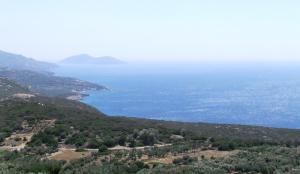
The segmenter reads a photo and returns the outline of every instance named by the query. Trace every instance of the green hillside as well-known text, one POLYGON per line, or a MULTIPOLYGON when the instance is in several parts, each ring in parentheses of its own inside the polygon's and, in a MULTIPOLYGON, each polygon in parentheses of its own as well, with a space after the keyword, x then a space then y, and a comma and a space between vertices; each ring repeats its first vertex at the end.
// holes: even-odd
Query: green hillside
POLYGON ((18 70, 25 70, 42 71, 40 72, 48 71, 56 67, 57 65, 45 62, 35 60, 31 58, 26 57, 22 55, 15 54, 6 52, 0 50, 0 67, 5 68, 13 69, 18 70))
POLYGON ((19 93, 29 93, 29 92, 26 88, 22 87, 19 85, 13 82, 8 80, 9 79, 1 78, 0 79, 0 99, 1 99, 12 96, 13 95, 19 93))
POLYGON ((79 96, 83 96, 82 91, 95 90, 102 90, 106 88, 103 86, 73 78, 56 76, 50 73, 45 73, 37 72, 26 70, 16 70, 0 69, 0 77, 8 79, 17 83, 35 93, 39 93, 41 95, 49 96, 53 97, 60 96, 58 97, 79 96))
POLYGON ((68 173, 166 173, 223 173, 234 172, 271 173, 275 171, 296 170, 300 164, 300 158, 297 154, 297 147, 300 143, 300 130, 281 129, 247 126, 223 125, 199 123, 195 124, 120 117, 109 117, 93 108, 82 103, 59 98, 33 97, 29 99, 14 98, 0 102, 0 141, 5 142, 5 138, 10 136, 14 133, 22 132, 24 120, 32 127, 44 120, 55 120, 55 124, 35 134, 25 148, 18 152, 5 152, 0 159, 3 171, 16 172, 21 172, 68 173), (96 149, 100 151, 81 160, 75 160, 71 163, 60 162, 56 160, 38 160, 44 159, 49 155, 63 147, 79 149, 77 153, 87 153, 85 149, 96 149), (129 148, 129 150, 115 151, 107 150, 117 146, 129 148), (221 157, 210 157, 206 152, 220 154, 221 157), (160 161, 168 158, 172 158, 171 163, 160 161), (150 147, 155 144, 161 144, 161 147, 150 147), (141 156, 147 156, 147 160, 141 156), (7 167, 11 165, 16 167, 7 167), (224 158, 227 153, 228 157, 224 158))

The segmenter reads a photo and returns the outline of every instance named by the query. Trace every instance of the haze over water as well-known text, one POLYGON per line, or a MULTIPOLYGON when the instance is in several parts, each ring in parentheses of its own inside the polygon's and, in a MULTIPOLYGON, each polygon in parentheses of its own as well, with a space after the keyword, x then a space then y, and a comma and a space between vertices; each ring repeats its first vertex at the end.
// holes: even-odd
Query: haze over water
POLYGON ((129 63, 125 65, 82 67, 62 67, 56 71, 61 75, 72 76, 106 85, 112 91, 91 92, 89 97, 83 101, 96 107, 108 114, 193 122, 233 123, 282 127, 300 128, 299 111, 299 64, 281 64, 285 61, 299 61, 300 53, 300 16, 299 9, 300 1, 292 0, 253 0, 249 1, 233 0, 215 0, 207 1, 195 0, 185 1, 163 0, 142 1, 132 0, 123 1, 117 0, 103 1, 99 0, 81 1, 42 1, 33 0, 29 1, 6 1, 1 3, 0 19, 1 33, 0 49, 34 58, 41 61, 58 62, 67 57, 83 53, 87 53, 95 57, 107 55, 119 58, 123 61, 134 62, 161 62, 157 64, 137 64, 129 63), (215 61, 210 63, 174 63, 177 62, 206 62, 215 61))
POLYGON ((57 74, 77 77, 107 86, 111 90, 96 92, 92 91, 88 93, 91 95, 82 101, 89 104, 110 115, 138 117, 156 119, 192 122, 229 123, 267 126, 289 128, 300 128, 300 93, 299 64, 285 63, 226 63, 193 63, 169 64, 165 63, 155 64, 135 64, 92 66, 65 66, 57 70, 57 74))

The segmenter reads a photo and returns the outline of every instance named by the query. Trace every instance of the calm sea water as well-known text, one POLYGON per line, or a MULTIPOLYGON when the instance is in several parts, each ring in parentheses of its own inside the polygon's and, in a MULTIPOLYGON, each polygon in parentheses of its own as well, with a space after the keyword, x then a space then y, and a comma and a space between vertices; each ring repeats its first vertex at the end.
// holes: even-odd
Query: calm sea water
POLYGON ((63 66, 57 70, 57 74, 62 75, 75 77, 101 84, 106 86, 111 90, 96 92, 91 91, 89 96, 82 101, 91 105, 108 114, 114 116, 129 116, 156 119, 190 122, 228 123, 290 128, 300 128, 300 74, 299 67, 295 65, 267 65, 253 64, 252 66, 240 65, 227 66, 206 64, 204 65, 186 64, 176 65, 133 65, 129 64, 125 65, 115 65, 80 67, 78 66, 63 66))

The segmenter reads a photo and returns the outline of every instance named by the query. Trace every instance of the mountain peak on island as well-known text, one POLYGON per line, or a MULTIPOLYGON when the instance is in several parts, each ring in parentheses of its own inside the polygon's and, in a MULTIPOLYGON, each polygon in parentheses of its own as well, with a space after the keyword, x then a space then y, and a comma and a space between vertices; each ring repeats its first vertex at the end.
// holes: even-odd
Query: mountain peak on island
POLYGON ((88 54, 78 54, 80 55, 76 55, 66 58, 59 63, 66 64, 95 64, 120 64, 124 63, 124 62, 114 57, 110 56, 94 57, 88 54))

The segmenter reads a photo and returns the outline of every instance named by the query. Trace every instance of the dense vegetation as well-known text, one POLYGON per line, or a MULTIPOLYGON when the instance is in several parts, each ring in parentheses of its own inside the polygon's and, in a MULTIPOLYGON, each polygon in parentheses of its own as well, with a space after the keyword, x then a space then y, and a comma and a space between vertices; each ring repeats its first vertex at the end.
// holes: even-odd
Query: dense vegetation
POLYGON ((183 137, 182 141, 196 140, 204 138, 212 137, 216 139, 214 144, 222 144, 226 143, 230 146, 241 146, 267 144, 288 144, 295 145, 299 144, 300 140, 299 134, 300 130, 294 130, 258 127, 229 125, 219 125, 199 123, 195 124, 152 120, 120 117, 107 117, 102 113, 93 108, 81 103, 58 98, 37 97, 26 100, 20 99, 13 99, 0 102, 0 124, 2 132, 8 133, 16 130, 20 127, 20 123, 24 120, 31 122, 36 122, 43 119, 57 119, 56 123, 54 127, 46 129, 43 133, 46 136, 54 135, 59 140, 78 147, 87 147, 94 148, 103 145, 111 147, 117 144, 123 145, 126 144, 133 146, 150 145, 161 142, 168 143, 175 141, 172 135, 178 135, 183 137))
POLYGON ((297 174, 300 172, 300 156, 298 148, 291 148, 276 146, 257 146, 255 147, 241 149, 240 152, 233 156, 221 158, 204 158, 206 157, 197 158, 189 156, 185 156, 177 158, 171 163, 167 164, 156 162, 144 162, 142 159, 139 151, 127 152, 121 152, 109 155, 103 153, 99 153, 87 158, 70 162, 68 163, 62 161, 40 160, 36 157, 27 155, 23 152, 2 152, 0 158, 0 173, 51 173, 56 174, 60 173, 71 174, 80 174, 84 173, 93 174, 159 174, 205 174, 210 173, 214 174, 239 173, 264 174, 282 173, 297 174))
POLYGON ((236 155, 228 158, 213 158, 205 159, 207 158, 199 159, 186 156, 174 160, 172 164, 161 164, 157 163, 147 164, 141 162, 137 159, 133 159, 129 157, 120 163, 120 157, 116 156, 111 159, 103 160, 103 165, 92 165, 86 162, 90 159, 84 161, 79 161, 73 164, 69 164, 63 171, 66 173, 96 173, 129 174, 133 173, 144 174, 177 174, 181 173, 198 174, 205 174, 210 173, 217 174, 234 173, 232 172, 243 173, 260 173, 264 174, 281 173, 293 173, 295 174, 300 172, 300 156, 296 149, 292 148, 264 146, 256 147, 245 149, 236 155), (82 165, 84 167, 77 167, 82 165))

